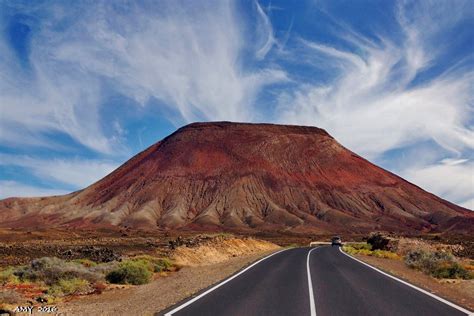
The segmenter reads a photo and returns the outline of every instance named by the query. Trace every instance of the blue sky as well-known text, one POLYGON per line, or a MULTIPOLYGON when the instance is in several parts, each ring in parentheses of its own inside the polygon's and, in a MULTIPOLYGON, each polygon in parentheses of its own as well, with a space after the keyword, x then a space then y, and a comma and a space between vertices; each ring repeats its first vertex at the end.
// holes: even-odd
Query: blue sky
POLYGON ((345 146, 383 167, 446 199, 472 209, 474 205, 474 116, 473 95, 474 1, 295 1, 0 1, 0 197, 45 195, 65 193, 82 188, 101 178, 132 156, 185 124, 195 121, 221 120, 311 125, 323 127, 345 146))

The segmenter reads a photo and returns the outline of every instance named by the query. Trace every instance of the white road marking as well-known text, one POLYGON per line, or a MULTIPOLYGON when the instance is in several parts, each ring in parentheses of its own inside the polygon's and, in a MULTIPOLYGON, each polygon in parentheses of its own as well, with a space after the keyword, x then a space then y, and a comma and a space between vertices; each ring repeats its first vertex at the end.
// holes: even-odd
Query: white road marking
POLYGON ((474 316, 474 313, 464 308, 446 300, 436 295, 418 287, 391 275, 362 261, 342 251, 341 247, 340 246, 339 251, 350 258, 357 261, 362 264, 384 275, 402 283, 429 296, 456 309, 460 311, 465 313, 470 316, 474 316))
POLYGON ((312 282, 310 270, 310 258, 311 252, 318 248, 313 248, 308 252, 307 259, 307 266, 308 286, 309 291, 310 307, 310 315, 312 316, 316 316, 315 300, 314 299, 313 287, 312 282))
POLYGON ((250 269, 261 262, 275 255, 284 251, 288 250, 289 249, 284 249, 269 255, 259 260, 238 273, 225 280, 206 291, 190 300, 181 305, 166 313, 164 316, 170 316, 191 304, 220 287, 225 284, 229 282, 250 269))

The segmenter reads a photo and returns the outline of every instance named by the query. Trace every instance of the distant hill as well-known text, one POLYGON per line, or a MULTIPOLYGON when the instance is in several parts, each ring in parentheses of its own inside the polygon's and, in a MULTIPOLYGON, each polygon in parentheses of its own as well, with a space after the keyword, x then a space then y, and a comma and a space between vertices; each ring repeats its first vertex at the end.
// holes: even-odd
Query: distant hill
POLYGON ((324 130, 313 127, 222 122, 194 123, 181 128, 174 133, 140 153, 103 179, 82 190, 63 196, 36 198, 10 198, 0 201, 0 227, 65 226, 84 228, 100 226, 123 226, 147 229, 162 228, 212 230, 218 229, 249 230, 291 230, 295 232, 363 232, 378 230, 402 232, 418 232, 445 231, 473 233, 474 213, 444 200, 369 162, 341 145, 324 130))

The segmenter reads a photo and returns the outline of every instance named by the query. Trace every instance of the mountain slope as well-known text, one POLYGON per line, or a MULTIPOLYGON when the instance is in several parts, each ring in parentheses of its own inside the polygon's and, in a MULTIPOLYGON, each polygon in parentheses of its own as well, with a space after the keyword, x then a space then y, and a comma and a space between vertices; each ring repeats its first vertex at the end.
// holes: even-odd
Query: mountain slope
POLYGON ((41 198, 12 198, 0 201, 0 226, 63 225, 79 227, 117 225, 144 228, 170 228, 187 227, 197 229, 213 229, 220 227, 238 229, 292 229, 296 231, 367 231, 379 229, 398 231, 473 231, 474 213, 439 198, 389 172, 374 165, 343 147, 322 129, 313 127, 218 122, 189 124, 134 157, 103 179, 85 189, 65 196, 41 198))

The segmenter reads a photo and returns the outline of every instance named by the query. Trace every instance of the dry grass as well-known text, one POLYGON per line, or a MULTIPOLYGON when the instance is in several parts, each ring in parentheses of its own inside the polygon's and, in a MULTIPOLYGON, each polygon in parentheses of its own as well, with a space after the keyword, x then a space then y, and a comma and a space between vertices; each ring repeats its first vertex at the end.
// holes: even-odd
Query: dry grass
POLYGON ((344 245, 343 248, 344 251, 352 255, 356 255, 356 254, 376 257, 379 258, 385 258, 398 260, 402 258, 396 253, 391 251, 383 250, 371 250, 371 245, 366 243, 360 243, 358 244, 344 245))
POLYGON ((61 280, 56 284, 51 287, 48 291, 48 294, 55 296, 80 295, 83 294, 88 294, 94 292, 94 289, 89 281, 82 279, 76 278, 72 278, 74 279, 61 280))
POLYGON ((221 239, 217 238, 211 242, 196 247, 190 248, 183 246, 177 248, 172 256, 173 261, 180 266, 191 266, 208 265, 223 262, 237 256, 248 255, 278 249, 280 247, 270 242, 248 238, 239 238, 221 239))

